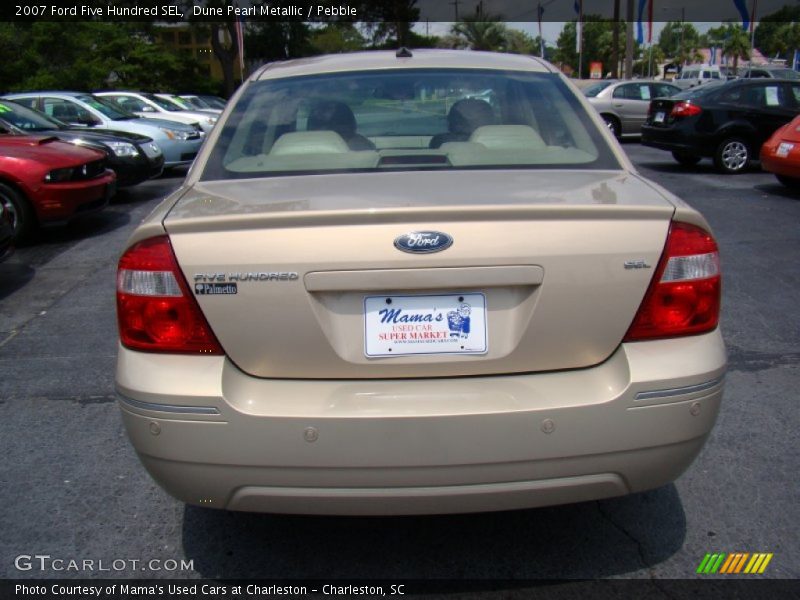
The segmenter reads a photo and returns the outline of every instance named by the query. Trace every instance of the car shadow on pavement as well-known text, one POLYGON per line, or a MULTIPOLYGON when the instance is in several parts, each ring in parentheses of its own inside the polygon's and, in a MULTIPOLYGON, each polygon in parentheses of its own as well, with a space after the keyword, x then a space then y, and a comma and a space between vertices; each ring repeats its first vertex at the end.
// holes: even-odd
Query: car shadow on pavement
POLYGON ((800 189, 792 189, 787 187, 782 184, 777 182, 773 183, 754 186, 755 189, 761 192, 769 194, 772 196, 780 197, 792 200, 800 199, 800 189))
POLYGON ((324 517, 271 515, 228 512, 189 506, 185 507, 183 527, 183 550, 197 572, 205 578, 328 579, 360 578, 473 580, 478 579, 513 580, 607 577, 644 570, 667 559, 682 547, 686 531, 685 512, 674 484, 654 490, 619 498, 563 506, 496 513, 414 517, 324 517))
POLYGON ((682 165, 668 159, 663 162, 653 162, 641 161, 637 162, 637 168, 640 170, 644 168, 661 173, 688 174, 710 174, 722 176, 715 168, 712 162, 707 160, 702 161, 696 165, 682 165))
POLYGON ((23 287, 34 277, 36 270, 28 265, 14 261, 13 254, 10 259, 4 263, 0 263, 0 300, 4 299, 17 290, 23 287))

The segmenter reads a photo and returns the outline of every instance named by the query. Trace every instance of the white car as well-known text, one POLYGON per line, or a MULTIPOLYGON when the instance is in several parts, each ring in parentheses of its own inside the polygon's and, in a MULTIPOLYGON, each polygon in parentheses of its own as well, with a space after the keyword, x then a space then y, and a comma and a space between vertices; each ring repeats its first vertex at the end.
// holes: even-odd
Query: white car
POLYGON ((206 142, 182 186, 150 214, 126 243, 118 266, 117 301, 120 337, 116 382, 124 423, 139 457, 155 480, 183 502, 211 508, 305 514, 407 514, 506 510, 618 496, 672 482, 692 463, 709 436, 721 404, 726 358, 719 322, 721 278, 717 243, 700 213, 638 173, 594 109, 553 65, 530 56, 465 51, 405 50, 334 55, 269 64, 248 77, 206 142))
POLYGON ((205 134, 210 132, 217 120, 217 116, 204 112, 183 109, 161 98, 154 94, 138 92, 128 92, 115 91, 111 92, 99 92, 94 95, 105 98, 115 103, 124 110, 145 118, 155 118, 183 123, 192 125, 197 124, 205 134))
POLYGON ((188 100, 172 94, 158 93, 155 96, 174 105, 177 108, 181 110, 188 111, 207 113, 218 116, 223 112, 221 109, 215 108, 191 106, 188 100))

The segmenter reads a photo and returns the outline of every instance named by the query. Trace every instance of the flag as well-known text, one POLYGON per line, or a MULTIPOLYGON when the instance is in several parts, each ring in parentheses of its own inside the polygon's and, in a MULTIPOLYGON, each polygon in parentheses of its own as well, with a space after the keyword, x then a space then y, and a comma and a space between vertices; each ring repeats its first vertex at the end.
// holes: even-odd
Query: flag
POLYGON ((578 19, 576 25, 576 52, 580 54, 582 47, 582 27, 583 5, 583 0, 574 0, 574 9, 578 15, 578 19))
POLYGON ((749 13, 748 12, 746 4, 746 0, 733 0, 734 3, 742 19, 742 27, 744 31, 749 31, 751 22, 749 13))
POLYGON ((799 50, 794 50, 792 65, 793 70, 798 70, 798 67, 800 67, 800 52, 797 51, 799 50))
POLYGON ((642 22, 643 16, 648 0, 639 0, 638 7, 637 30, 637 35, 636 39, 639 44, 644 44, 644 39, 643 24, 642 22))
POLYGON ((716 57, 717 49, 714 45, 710 48, 710 52, 709 65, 716 65, 716 57))
POLYGON ((647 40, 648 44, 652 44, 653 22, 653 16, 654 4, 655 0, 649 0, 648 15, 648 33, 647 40))

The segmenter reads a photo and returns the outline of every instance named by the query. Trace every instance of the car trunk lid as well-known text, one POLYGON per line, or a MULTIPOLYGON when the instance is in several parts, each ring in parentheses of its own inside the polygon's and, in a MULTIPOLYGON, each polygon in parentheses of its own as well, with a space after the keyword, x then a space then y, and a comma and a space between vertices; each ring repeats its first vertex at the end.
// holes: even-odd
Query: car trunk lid
POLYGON ((322 175, 198 183, 173 208, 164 222, 179 263, 201 308, 229 358, 248 374, 264 377, 309 378, 374 378, 454 376, 580 368, 603 362, 620 343, 637 310, 662 251, 674 205, 636 175, 615 171, 508 171, 430 172, 322 175), (450 236, 453 245, 438 253, 410 253, 399 250, 394 243, 399 236, 420 230, 450 236))
POLYGON ((681 101, 673 98, 657 98, 651 101, 646 120, 647 125, 655 127, 668 127, 675 119, 670 116, 675 103, 681 101))

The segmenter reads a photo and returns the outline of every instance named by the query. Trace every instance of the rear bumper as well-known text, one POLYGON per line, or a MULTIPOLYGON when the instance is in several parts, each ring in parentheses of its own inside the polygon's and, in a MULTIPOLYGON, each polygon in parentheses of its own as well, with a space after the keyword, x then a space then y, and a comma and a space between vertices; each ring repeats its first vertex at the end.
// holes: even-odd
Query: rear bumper
POLYGON ((785 158, 777 156, 776 152, 780 142, 772 144, 769 141, 762 146, 760 158, 762 169, 769 172, 788 177, 800 178, 800 150, 792 149, 785 158))
POLYGON ((716 147, 715 139, 710 136, 702 136, 698 134, 688 135, 681 129, 673 127, 667 128, 644 125, 642 131, 641 144, 647 146, 673 152, 680 152, 695 156, 712 157, 716 147))
POLYGON ((716 332, 691 338, 624 344, 603 365, 575 371, 507 376, 414 380, 270 380, 248 377, 223 357, 147 355, 120 348, 117 381, 123 418, 132 443, 152 477, 172 495, 190 504, 238 510, 311 514, 421 514, 515 509, 604 498, 657 487, 676 479, 701 450, 719 412, 726 359, 720 333, 716 332))

